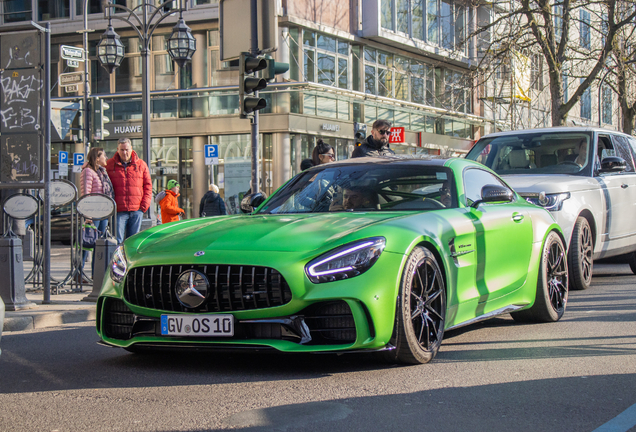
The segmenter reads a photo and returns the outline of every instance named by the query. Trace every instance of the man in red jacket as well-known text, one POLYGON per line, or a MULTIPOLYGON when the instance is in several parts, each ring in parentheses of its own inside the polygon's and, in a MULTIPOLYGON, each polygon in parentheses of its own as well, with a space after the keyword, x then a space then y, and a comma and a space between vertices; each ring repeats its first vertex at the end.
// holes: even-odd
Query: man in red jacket
POLYGON ((149 209, 152 197, 152 186, 150 174, 147 164, 137 156, 136 152, 133 151, 130 139, 121 137, 118 142, 117 153, 107 163, 106 169, 113 186, 117 208, 117 237, 118 243, 122 243, 125 239, 139 232, 141 227, 143 213, 149 209))

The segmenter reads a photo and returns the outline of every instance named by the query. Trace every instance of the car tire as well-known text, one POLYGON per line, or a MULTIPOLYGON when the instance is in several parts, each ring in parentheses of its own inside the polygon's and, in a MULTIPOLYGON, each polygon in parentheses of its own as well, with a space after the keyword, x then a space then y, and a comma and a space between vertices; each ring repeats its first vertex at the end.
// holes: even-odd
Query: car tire
POLYGON ((636 274, 636 252, 632 252, 632 253, 628 255, 628 262, 633 273, 636 274))
POLYGON ((556 232, 551 231, 546 239, 543 248, 538 277, 535 301, 531 308, 517 312, 510 313, 514 320, 520 322, 556 322, 562 317, 565 311, 568 297, 568 264, 564 244, 561 238, 556 232))
POLYGON ((446 290, 442 273, 434 256, 427 248, 417 247, 410 254, 404 269, 397 302, 396 315, 396 322, 391 343, 396 348, 390 351, 385 351, 387 360, 395 363, 410 364, 423 364, 432 360, 438 352, 443 338, 446 312, 446 290))
POLYGON ((584 290, 589 288, 592 280, 593 258, 593 242, 591 229, 588 220, 583 217, 579 217, 576 221, 573 230, 571 244, 568 253, 568 265, 570 273, 570 289, 575 290, 584 290))

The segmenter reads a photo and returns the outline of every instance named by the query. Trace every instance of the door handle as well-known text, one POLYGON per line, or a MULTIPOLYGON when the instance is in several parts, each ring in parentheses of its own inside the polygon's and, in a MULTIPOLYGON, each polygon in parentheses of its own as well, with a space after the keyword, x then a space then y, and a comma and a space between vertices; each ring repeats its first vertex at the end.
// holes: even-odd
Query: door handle
POLYGON ((512 218, 513 221, 517 222, 521 222, 524 218, 523 214, 517 213, 513 213, 512 218))
POLYGON ((628 188, 629 185, 627 184, 623 184, 622 183, 621 188, 625 189, 628 188))

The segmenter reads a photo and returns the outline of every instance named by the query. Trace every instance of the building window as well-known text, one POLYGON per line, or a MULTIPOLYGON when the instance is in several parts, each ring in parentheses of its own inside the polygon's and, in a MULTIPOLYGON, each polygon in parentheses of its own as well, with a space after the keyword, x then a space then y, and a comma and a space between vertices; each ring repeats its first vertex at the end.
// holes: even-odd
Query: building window
POLYGON ((531 88, 540 92, 543 88, 543 72, 542 68, 543 64, 543 56, 540 54, 533 54, 531 57, 531 88))
POLYGON ((447 109, 468 113, 471 112, 471 86, 468 77, 459 72, 449 70, 439 69, 439 84, 436 84, 436 68, 415 60, 393 55, 370 47, 364 47, 364 89, 365 93, 432 106, 442 106, 447 109), (436 92, 439 92, 442 102, 437 102, 436 92))
MULTIPOLYGON (((580 103, 580 117, 584 119, 591 120, 591 89, 588 87, 581 96, 580 103)), ((585 80, 581 77, 581 83, 585 80)))
POLYGON ((178 84, 174 81, 176 76, 173 61, 167 51, 167 40, 170 35, 152 36, 152 56, 154 59, 154 74, 153 74, 155 82, 154 87, 155 90, 163 90, 176 89, 178 84))
POLYGON ((584 48, 589 50, 591 48, 590 25, 590 12, 582 9, 580 11, 580 46, 584 48))
POLYGON ((612 93, 612 89, 608 84, 604 84, 602 88, 602 115, 603 123, 611 125, 613 120, 612 93))
POLYGON ((142 48, 139 38, 135 36, 130 38, 121 38, 125 52, 125 56, 120 66, 115 71, 115 92, 133 92, 142 90, 142 60, 140 55, 142 48))
POLYGON ((5 23, 19 22, 24 21, 28 21, 32 20, 32 4, 31 0, 4 0, 2 5, 3 21, 5 23))
POLYGON ((303 38, 304 66, 304 75, 306 81, 315 82, 326 85, 347 89, 349 88, 349 43, 344 41, 339 40, 332 36, 310 31, 304 31, 303 38))
POLYGON ((38 0, 38 21, 46 21, 51 19, 60 18, 66 18, 70 17, 70 0, 38 0))
MULTIPOLYGON (((88 14, 99 13, 103 12, 102 4, 102 0, 88 0, 88 14)), ((76 0, 76 8, 75 15, 83 15, 84 11, 85 4, 85 0, 76 0)))
POLYGON ((416 61, 412 60, 411 65, 411 100, 412 102, 424 105, 435 106, 434 68, 431 66, 425 65, 416 61))
POLYGON ((417 39, 451 50, 461 49, 464 54, 466 53, 465 46, 467 9, 461 2, 454 0, 381 0, 381 25, 383 29, 396 32, 417 39))
POLYGON ((394 30, 393 26, 392 7, 392 0, 381 0, 381 26, 386 29, 390 30, 394 30))
POLYGON ((558 44, 561 40, 563 28, 563 6, 556 5, 553 6, 554 20, 554 25, 555 39, 558 44))
POLYGON ((471 99, 470 82, 469 78, 462 73, 446 69, 444 72, 444 92, 441 99, 443 108, 453 111, 465 113, 471 113, 471 99))

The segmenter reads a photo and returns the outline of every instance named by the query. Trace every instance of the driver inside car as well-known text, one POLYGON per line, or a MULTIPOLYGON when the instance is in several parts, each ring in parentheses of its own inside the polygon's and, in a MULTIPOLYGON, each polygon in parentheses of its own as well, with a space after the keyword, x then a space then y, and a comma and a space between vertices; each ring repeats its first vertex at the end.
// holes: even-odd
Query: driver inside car
POLYGON ((353 210, 363 208, 371 208, 375 209, 377 204, 377 194, 371 190, 359 187, 351 187, 343 189, 343 202, 342 202, 344 210, 353 210))
POLYGON ((350 186, 350 185, 340 189, 340 191, 334 198, 329 208, 329 211, 334 211, 353 210, 365 208, 376 209, 378 205, 378 201, 377 194, 368 188, 357 186, 350 186))
POLYGON ((450 186, 448 181, 444 181, 442 184, 441 188, 439 190, 440 194, 440 198, 439 201, 446 207, 452 207, 452 198, 450 186))
POLYGON ((581 139, 576 148, 574 153, 566 157, 564 162, 573 162, 582 167, 586 164, 587 160, 588 147, 586 139, 581 139))

